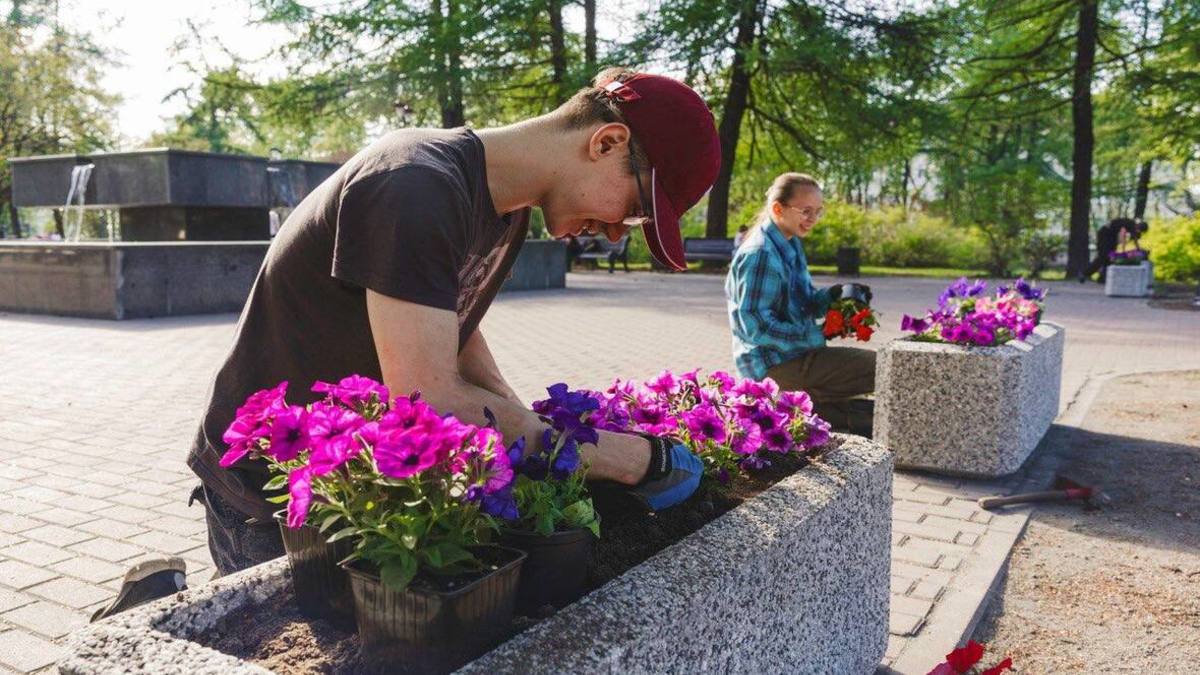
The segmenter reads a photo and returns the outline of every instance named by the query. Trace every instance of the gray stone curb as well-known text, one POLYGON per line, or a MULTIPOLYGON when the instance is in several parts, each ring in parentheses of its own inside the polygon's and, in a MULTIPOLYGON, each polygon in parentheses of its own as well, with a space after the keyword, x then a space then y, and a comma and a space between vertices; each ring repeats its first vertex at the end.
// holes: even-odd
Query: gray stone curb
MULTIPOLYGON (((759 672, 872 673, 885 651, 888 625, 892 472, 891 454, 870 440, 850 436, 834 436, 839 445, 817 461, 464 668, 466 673, 681 672, 704 670, 759 672)), ((70 636, 60 670, 67 675, 98 675, 102 673, 221 673, 263 675, 269 671, 191 642, 228 614, 291 589, 287 563, 279 559, 86 627, 70 636)))

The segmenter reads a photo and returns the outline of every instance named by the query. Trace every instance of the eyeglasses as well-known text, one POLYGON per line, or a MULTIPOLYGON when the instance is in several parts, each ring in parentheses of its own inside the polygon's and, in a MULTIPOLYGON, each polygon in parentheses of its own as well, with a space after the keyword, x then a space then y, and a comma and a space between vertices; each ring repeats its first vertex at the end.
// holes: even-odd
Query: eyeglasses
POLYGON ((629 151, 629 164, 637 186, 639 204, 641 211, 623 219, 621 224, 627 227, 643 227, 653 222, 653 209, 652 205, 647 202, 642 185, 640 169, 635 159, 636 152, 634 143, 630 138, 629 151))
POLYGON ((797 211, 801 216, 807 220, 819 220, 823 215, 824 209, 820 207, 814 209, 807 207, 802 208, 789 205, 785 208, 797 211))

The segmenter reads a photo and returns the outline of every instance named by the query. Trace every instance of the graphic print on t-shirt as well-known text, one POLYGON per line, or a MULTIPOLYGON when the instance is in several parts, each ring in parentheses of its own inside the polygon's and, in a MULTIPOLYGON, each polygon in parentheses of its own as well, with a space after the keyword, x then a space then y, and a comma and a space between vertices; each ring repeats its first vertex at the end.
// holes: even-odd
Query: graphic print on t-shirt
POLYGON ((459 273, 459 291, 457 303, 457 314, 460 327, 466 319, 470 309, 475 303, 476 298, 492 271, 498 263, 507 246, 502 245, 493 248, 484 257, 473 253, 467 256, 466 261, 459 273))

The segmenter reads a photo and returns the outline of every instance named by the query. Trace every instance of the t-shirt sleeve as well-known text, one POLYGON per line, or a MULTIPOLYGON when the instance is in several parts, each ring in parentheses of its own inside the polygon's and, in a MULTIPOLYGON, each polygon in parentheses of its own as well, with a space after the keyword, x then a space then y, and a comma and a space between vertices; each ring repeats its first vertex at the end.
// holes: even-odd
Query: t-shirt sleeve
POLYGON ((332 276, 338 280, 392 297, 439 309, 456 310, 459 290, 459 275, 467 248, 467 196, 451 177, 432 169, 420 167, 403 167, 351 182, 343 190, 338 210, 332 269, 332 276))

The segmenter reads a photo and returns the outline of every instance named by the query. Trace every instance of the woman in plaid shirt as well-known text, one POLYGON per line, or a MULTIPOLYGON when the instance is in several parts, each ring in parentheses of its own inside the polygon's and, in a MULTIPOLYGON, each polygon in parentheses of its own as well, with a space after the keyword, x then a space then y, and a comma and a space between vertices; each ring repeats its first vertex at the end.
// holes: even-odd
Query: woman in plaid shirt
POLYGON ((734 254, 725 284, 735 363, 742 376, 757 379, 771 377, 785 390, 803 390, 813 398, 815 412, 840 430, 871 436, 873 404, 869 401, 853 399, 874 391, 875 354, 872 350, 843 347, 828 347, 816 319, 824 316, 832 303, 847 294, 870 299, 870 288, 860 284, 841 284, 818 289, 812 283, 802 243, 823 214, 823 195, 817 180, 803 173, 785 173, 776 178, 766 196, 766 204, 756 223, 734 254))

